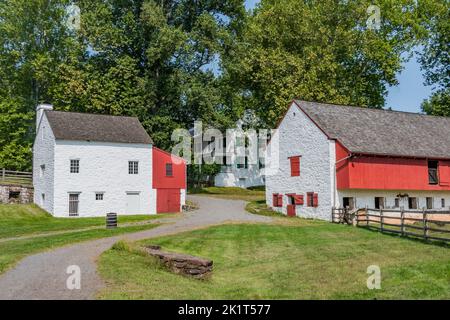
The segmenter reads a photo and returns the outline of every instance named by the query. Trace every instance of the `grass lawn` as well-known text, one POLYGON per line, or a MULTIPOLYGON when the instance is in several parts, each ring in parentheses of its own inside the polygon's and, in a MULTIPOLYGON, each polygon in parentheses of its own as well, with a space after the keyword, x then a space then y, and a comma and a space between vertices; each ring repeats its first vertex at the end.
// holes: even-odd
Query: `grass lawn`
POLYGON ((0 274, 11 268, 14 264, 24 257, 31 254, 69 244, 89 240, 114 236, 126 233, 135 232, 151 229, 158 226, 158 224, 149 224, 125 227, 119 227, 116 229, 107 230, 106 228, 102 229, 95 229, 86 231, 74 232, 58 235, 49 236, 30 239, 4 241, 6 242, 0 242, 0 274))
MULTIPOLYGON (((42 233, 56 231, 72 230, 93 227, 101 227, 105 226, 105 217, 85 218, 55 218, 35 205, 8 205, 2 204, 0 207, 0 239, 5 238, 42 233)), ((119 215, 118 220, 119 224, 145 221, 153 219, 172 216, 170 215, 146 215, 124 216, 119 215)))
POLYGON ((265 199, 265 191, 256 189, 256 190, 245 189, 237 187, 207 187, 203 188, 200 188, 188 190, 190 194, 195 194, 199 195, 204 194, 206 195, 224 199, 229 199, 249 201, 256 201, 265 199))
POLYGON ((255 214, 273 217, 286 217, 286 216, 275 211, 268 207, 265 200, 260 200, 256 201, 252 201, 247 204, 245 208, 248 212, 255 214))
POLYGON ((166 250, 192 254, 214 260, 214 274, 209 280, 201 281, 170 273, 155 263, 154 259, 119 246, 104 253, 99 260, 99 271, 109 285, 98 297, 105 299, 372 299, 450 299, 450 248, 382 234, 360 228, 302 219, 290 219, 290 224, 252 225, 248 224, 219 226, 140 242, 137 244, 159 244, 166 250), (366 284, 368 276, 366 272, 369 265, 381 266, 382 290, 368 290, 366 284))

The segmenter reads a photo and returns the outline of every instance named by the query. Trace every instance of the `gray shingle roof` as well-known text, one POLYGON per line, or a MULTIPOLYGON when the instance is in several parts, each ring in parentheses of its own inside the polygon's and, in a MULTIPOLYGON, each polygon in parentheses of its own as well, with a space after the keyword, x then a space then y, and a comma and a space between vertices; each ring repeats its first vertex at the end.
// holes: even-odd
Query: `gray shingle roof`
POLYGON ((441 158, 450 159, 450 117, 439 117, 413 113, 394 111, 327 104, 295 100, 296 104, 331 138, 340 141, 350 152, 357 153, 428 158, 441 158))
POLYGON ((152 140, 143 127, 138 118, 130 117, 104 115, 80 113, 53 111, 45 111, 46 115, 56 139, 63 140, 90 141, 124 143, 153 144, 152 140))

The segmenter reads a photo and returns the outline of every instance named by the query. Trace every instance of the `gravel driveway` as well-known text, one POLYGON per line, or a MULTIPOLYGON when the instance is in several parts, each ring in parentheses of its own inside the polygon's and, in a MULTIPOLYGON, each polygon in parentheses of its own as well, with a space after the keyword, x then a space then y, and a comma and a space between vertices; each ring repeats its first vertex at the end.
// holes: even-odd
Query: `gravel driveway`
POLYGON ((0 276, 0 299, 94 299, 96 293, 105 285, 96 270, 96 260, 102 252, 109 249, 114 243, 121 239, 131 240, 131 241, 172 234, 223 223, 229 221, 270 223, 271 218, 249 214, 244 209, 245 201, 220 199, 203 196, 190 196, 189 200, 199 203, 200 209, 193 212, 184 214, 173 223, 159 226, 154 229, 107 238, 90 241, 67 246, 26 257, 13 269, 0 276), (67 290, 66 281, 69 276, 66 272, 67 266, 76 265, 81 268, 81 290, 67 290))

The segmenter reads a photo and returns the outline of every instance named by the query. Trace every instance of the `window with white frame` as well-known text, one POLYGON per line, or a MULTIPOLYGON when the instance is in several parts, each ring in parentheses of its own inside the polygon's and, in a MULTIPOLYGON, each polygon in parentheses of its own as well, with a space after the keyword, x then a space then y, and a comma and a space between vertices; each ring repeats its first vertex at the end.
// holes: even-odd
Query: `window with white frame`
POLYGON ((102 192, 97 192, 95 195, 95 200, 98 201, 103 201, 104 197, 104 193, 102 192))
POLYGON ((138 174, 139 172, 139 162, 137 161, 129 161, 129 166, 128 168, 129 174, 138 174))
POLYGON ((76 159, 71 159, 70 162, 70 173, 79 173, 80 164, 80 160, 76 159))

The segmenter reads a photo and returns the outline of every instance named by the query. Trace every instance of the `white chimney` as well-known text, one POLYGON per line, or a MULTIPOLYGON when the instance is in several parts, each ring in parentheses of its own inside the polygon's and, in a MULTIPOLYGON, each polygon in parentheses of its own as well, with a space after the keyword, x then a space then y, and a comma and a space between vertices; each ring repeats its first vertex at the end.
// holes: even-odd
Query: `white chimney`
POLYGON ((36 131, 37 131, 41 120, 44 112, 46 110, 53 110, 53 106, 50 104, 39 104, 36 108, 36 131))

